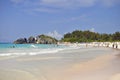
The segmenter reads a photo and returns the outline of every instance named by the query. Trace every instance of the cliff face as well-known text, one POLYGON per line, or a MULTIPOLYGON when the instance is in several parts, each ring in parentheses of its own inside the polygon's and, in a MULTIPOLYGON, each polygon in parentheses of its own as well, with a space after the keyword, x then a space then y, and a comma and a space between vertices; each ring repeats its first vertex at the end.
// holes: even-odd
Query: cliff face
POLYGON ((41 44, 56 44, 57 42, 57 40, 56 39, 49 36, 43 35, 39 35, 36 37, 34 37, 32 36, 27 39, 25 38, 16 39, 18 40, 14 41, 15 44, 26 44, 30 43, 41 44))

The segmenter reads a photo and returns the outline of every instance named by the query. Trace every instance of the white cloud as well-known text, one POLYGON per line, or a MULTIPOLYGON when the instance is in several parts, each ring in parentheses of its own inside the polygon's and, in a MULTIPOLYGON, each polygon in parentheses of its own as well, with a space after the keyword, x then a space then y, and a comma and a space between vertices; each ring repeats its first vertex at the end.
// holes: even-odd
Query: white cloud
POLYGON ((79 16, 73 16, 69 18, 65 18, 65 17, 57 20, 53 20, 49 22, 55 24, 60 23, 58 24, 63 23, 69 23, 75 21, 87 21, 88 19, 88 15, 84 14, 83 14, 79 16))
POLYGON ((63 8, 70 8, 83 7, 87 7, 91 6, 95 4, 96 0, 41 0, 41 5, 52 7, 63 8))
POLYGON ((87 15, 83 14, 83 15, 72 17, 68 20, 72 21, 81 20, 86 19, 87 15))
POLYGON ((9 0, 12 2, 16 4, 20 4, 19 3, 23 4, 23 6, 25 6, 26 8, 30 8, 34 9, 32 8, 36 9, 32 11, 36 11, 35 10, 37 11, 44 12, 53 12, 58 9, 58 10, 63 9, 75 9, 80 8, 89 7, 97 5, 101 5, 108 6, 110 7, 115 5, 120 4, 120 0, 9 0))
POLYGON ((117 4, 120 4, 120 0, 101 0, 101 2, 104 6, 108 6, 109 7, 113 6, 117 4))
POLYGON ((16 4, 22 3, 26 1, 27 0, 12 0, 10 1, 16 4))
POLYGON ((40 12, 45 12, 50 13, 57 12, 57 10, 55 9, 41 8, 37 8, 33 9, 33 11, 40 12))
POLYGON ((93 28, 90 29, 91 32, 95 32, 95 29, 93 28))
POLYGON ((62 35, 55 30, 56 31, 50 32, 49 31, 46 35, 53 37, 59 40, 63 37, 62 35))

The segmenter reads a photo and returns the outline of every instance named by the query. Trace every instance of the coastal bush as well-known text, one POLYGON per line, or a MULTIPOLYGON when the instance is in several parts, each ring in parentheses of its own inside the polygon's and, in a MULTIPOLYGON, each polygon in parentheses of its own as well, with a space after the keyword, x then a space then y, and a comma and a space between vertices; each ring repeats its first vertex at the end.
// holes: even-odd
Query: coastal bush
POLYGON ((92 32, 88 30, 86 31, 76 30, 74 31, 70 33, 71 32, 64 34, 64 36, 61 41, 68 42, 97 42, 95 41, 100 42, 105 42, 110 41, 108 42, 116 41, 120 41, 120 32, 116 32, 112 34, 103 33, 101 34, 96 32, 92 32))

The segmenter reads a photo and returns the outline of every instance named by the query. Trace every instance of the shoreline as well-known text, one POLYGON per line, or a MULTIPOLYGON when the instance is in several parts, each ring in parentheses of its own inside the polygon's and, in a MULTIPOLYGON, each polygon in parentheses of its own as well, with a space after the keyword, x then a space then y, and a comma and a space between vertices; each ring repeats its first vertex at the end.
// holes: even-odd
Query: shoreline
POLYGON ((56 54, 44 54, 36 56, 25 56, 12 58, 6 59, 0 59, 0 79, 3 80, 42 80, 81 80, 79 79, 86 80, 119 80, 120 78, 120 69, 119 71, 120 64, 119 59, 120 61, 120 54, 119 50, 101 47, 88 47, 86 48, 73 50, 71 51, 67 50, 69 51, 60 52, 56 54), (89 56, 87 55, 90 54, 89 56))
POLYGON ((80 47, 81 46, 88 47, 106 47, 120 50, 120 42, 93 42, 79 43, 75 43, 65 42, 59 43, 59 42, 56 44, 60 45, 71 46, 75 47, 74 46, 78 47, 76 46, 80 47))

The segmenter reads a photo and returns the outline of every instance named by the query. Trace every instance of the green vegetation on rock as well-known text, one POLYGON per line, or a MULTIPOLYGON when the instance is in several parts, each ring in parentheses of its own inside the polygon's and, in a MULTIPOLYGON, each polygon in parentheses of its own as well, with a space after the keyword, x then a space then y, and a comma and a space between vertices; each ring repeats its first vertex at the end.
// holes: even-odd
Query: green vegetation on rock
MULTIPOLYGON (((107 41, 111 42, 116 41, 120 41, 120 32, 116 32, 112 34, 108 34, 104 33, 101 34, 96 32, 92 32, 88 30, 86 31, 77 30, 73 31, 74 32, 64 34, 64 37, 59 41, 66 42, 109 42, 107 41)), ((36 37, 34 37, 32 36, 27 39, 25 38, 16 39, 18 40, 14 41, 14 43, 19 44, 23 44, 27 43, 25 44, 29 43, 42 44, 56 44, 58 42, 57 39, 53 38, 49 36, 45 35, 41 34, 43 35, 39 35, 36 37)))
POLYGON ((43 35, 39 35, 36 37, 30 36, 28 39, 24 38, 17 39, 17 40, 13 42, 16 44, 26 44, 30 43, 41 44, 56 44, 57 43, 57 39, 53 38, 49 36, 45 35, 41 34, 43 35))

